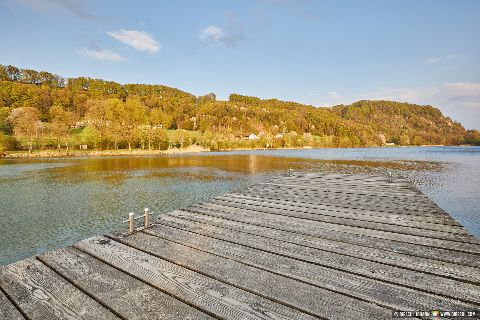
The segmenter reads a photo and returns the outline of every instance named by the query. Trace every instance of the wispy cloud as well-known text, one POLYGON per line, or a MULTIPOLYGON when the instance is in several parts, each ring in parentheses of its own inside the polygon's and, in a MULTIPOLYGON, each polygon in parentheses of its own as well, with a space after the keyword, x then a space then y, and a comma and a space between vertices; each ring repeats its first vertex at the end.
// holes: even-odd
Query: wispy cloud
POLYGON ((446 89, 450 91, 460 95, 475 96, 480 96, 480 83, 464 82, 456 82, 452 83, 445 83, 444 86, 446 89))
POLYGON ((106 49, 84 48, 78 52, 83 55, 91 58, 97 60, 105 61, 122 62, 123 62, 128 60, 120 54, 106 49))
POLYGON ((426 100, 430 97, 434 96, 440 92, 439 88, 435 86, 430 87, 414 88, 405 87, 401 88, 379 88, 373 92, 369 92, 361 94, 360 97, 362 99, 375 100, 391 100, 403 102, 417 102, 426 100))
POLYGON ((381 88, 376 91, 359 95, 357 99, 382 100, 390 100, 432 105, 438 107, 444 112, 456 120, 458 120, 467 127, 480 129, 480 83, 476 82, 451 82, 436 86, 413 88, 381 88))
POLYGON ((203 43, 216 43, 221 45, 225 47, 235 47, 239 40, 243 39, 243 36, 240 34, 236 34, 228 32, 224 29, 215 25, 211 25, 202 30, 199 36, 200 41, 203 43))
POLYGON ((215 26, 212 25, 204 29, 201 33, 199 37, 199 39, 203 42, 212 41, 219 42, 225 37, 225 33, 222 28, 215 26))
POLYGON ((72 14, 80 18, 92 20, 100 20, 105 18, 97 16, 87 11, 84 7, 90 0, 16 0, 16 2, 20 3, 29 7, 37 11, 49 11, 59 9, 67 11, 72 14))
POLYGON ((460 56, 456 54, 452 54, 442 57, 433 57, 425 59, 422 63, 423 64, 434 64, 439 63, 445 61, 443 60, 455 59, 459 57, 460 56))
POLYGON ((429 58, 425 59, 422 63, 423 64, 432 64, 439 63, 441 60, 441 58, 429 58))
POLYGON ((161 44, 153 38, 151 34, 143 31, 131 30, 122 29, 118 31, 107 32, 108 35, 117 40, 127 45, 132 47, 138 51, 150 53, 155 53, 159 51, 161 47, 161 44))

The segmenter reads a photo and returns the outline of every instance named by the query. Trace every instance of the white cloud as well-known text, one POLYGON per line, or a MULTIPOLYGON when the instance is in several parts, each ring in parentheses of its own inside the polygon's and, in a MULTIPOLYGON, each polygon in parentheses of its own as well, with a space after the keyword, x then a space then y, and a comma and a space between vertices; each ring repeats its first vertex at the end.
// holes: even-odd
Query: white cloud
POLYGON ((441 60, 441 58, 427 58, 429 59, 425 59, 422 63, 423 64, 432 64, 439 63, 441 60))
POLYGON ((220 27, 214 26, 213 25, 208 27, 203 30, 199 37, 202 42, 210 41, 214 41, 219 42, 225 35, 224 31, 220 27))
POLYGON ((435 86, 418 88, 381 88, 377 91, 359 95, 357 99, 382 100, 390 100, 428 105, 432 105, 439 108, 443 112, 454 119, 459 121, 468 128, 475 128, 480 129, 480 83, 468 82, 454 82, 450 83, 445 83, 439 86, 435 86))
POLYGON ((121 29, 120 31, 107 32, 108 35, 121 42, 139 51, 150 53, 155 53, 159 51, 161 47, 160 43, 154 39, 152 35, 146 32, 142 31, 121 29))
POLYGON ((202 31, 199 36, 200 41, 204 43, 217 43, 225 47, 234 47, 237 43, 237 42, 243 38, 240 34, 234 34, 226 32, 225 30, 215 25, 211 25, 203 30, 202 31))
POLYGON ((108 61, 119 62, 126 61, 126 58, 121 55, 121 54, 105 49, 99 49, 85 48, 79 51, 79 53, 83 55, 87 56, 93 59, 104 61, 108 61))
POLYGON ((457 82, 453 83, 445 83, 444 86, 446 89, 459 95, 480 96, 480 83, 464 82, 457 82))

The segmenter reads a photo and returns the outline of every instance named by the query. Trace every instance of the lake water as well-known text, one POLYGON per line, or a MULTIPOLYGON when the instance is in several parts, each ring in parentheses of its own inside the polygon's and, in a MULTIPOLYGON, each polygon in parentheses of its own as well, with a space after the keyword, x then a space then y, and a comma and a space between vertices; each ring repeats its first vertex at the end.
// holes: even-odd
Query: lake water
POLYGON ((127 228, 121 223, 132 210, 139 215, 144 207, 149 207, 155 216, 249 185, 275 175, 284 174, 291 168, 298 171, 335 172, 370 172, 386 174, 387 169, 406 177, 441 207, 466 227, 471 233, 480 239, 480 147, 414 147, 404 148, 315 149, 297 150, 244 151, 161 156, 114 157, 0 160, 0 266, 31 256, 72 244, 88 237, 127 228))

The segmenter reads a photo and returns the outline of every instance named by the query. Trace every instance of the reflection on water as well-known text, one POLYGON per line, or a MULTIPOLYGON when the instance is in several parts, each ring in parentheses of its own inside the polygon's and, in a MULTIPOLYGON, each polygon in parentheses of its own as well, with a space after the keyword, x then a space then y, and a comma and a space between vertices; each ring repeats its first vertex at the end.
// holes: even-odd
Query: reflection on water
POLYGON ((125 228, 121 222, 131 210, 140 213, 145 206, 158 214, 174 210, 254 183, 272 175, 283 174, 290 168, 304 171, 353 173, 368 172, 383 173, 387 170, 392 170, 407 177, 448 212, 452 214, 478 237, 480 233, 479 200, 480 148, 375 148, 371 149, 332 149, 308 150, 253 151, 166 156, 39 159, 31 160, 0 160, 0 266, 29 256, 69 245, 87 237, 125 228))

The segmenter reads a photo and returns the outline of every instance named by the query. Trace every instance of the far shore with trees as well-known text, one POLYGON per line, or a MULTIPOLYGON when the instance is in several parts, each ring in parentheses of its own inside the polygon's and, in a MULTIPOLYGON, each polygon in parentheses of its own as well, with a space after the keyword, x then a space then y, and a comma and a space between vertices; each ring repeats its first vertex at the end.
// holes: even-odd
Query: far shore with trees
POLYGON ((25 155, 82 155, 159 153, 185 151, 279 148, 357 147, 399 145, 480 145, 480 132, 476 130, 466 130, 461 124, 443 116, 437 108, 393 101, 359 101, 350 105, 341 105, 329 108, 321 108, 273 99, 263 100, 258 98, 232 94, 228 101, 218 101, 213 93, 198 97, 180 90, 160 85, 127 84, 123 85, 114 82, 87 78, 63 78, 49 73, 0 65, 0 155, 20 156, 25 155))

